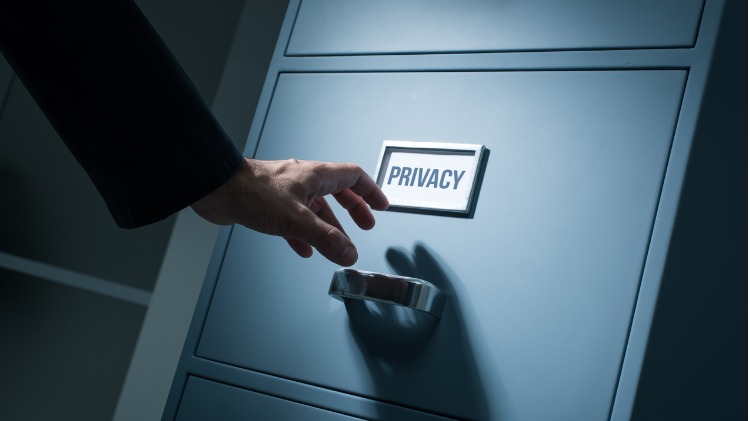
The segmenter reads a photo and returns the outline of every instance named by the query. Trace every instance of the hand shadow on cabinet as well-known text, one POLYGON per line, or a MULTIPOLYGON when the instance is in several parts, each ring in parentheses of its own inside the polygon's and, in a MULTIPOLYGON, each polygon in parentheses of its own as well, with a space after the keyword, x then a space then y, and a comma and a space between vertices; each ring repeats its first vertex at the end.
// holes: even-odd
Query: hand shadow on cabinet
MULTIPOLYGON (((455 275, 449 276, 434 253, 421 243, 416 243, 413 254, 404 249, 388 248, 385 258, 395 274, 427 280, 446 294, 446 303, 441 320, 421 311, 404 307, 361 300, 347 300, 346 305, 352 333, 365 361, 380 400, 440 415, 465 419, 487 420, 491 418, 486 392, 481 379, 474 349, 466 328, 466 314, 462 307, 462 293, 453 285, 461 285, 455 275)), ((379 419, 386 420, 399 419, 397 415, 384 406, 378 411, 379 419)))

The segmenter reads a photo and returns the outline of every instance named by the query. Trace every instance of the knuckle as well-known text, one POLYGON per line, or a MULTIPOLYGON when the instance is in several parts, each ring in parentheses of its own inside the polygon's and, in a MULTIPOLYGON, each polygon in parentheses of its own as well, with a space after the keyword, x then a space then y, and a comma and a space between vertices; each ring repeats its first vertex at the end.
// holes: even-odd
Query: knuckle
POLYGON ((352 172, 358 172, 362 171, 361 167, 359 165, 352 163, 344 163, 346 164, 342 164, 342 168, 347 171, 352 172))
POLYGON ((336 228, 330 227, 326 231, 322 232, 318 240, 319 247, 327 250, 334 246, 337 241, 338 237, 336 228))
POLYGON ((299 178, 295 178, 288 181, 288 188, 293 195, 297 197, 303 197, 306 195, 307 187, 305 181, 299 178))

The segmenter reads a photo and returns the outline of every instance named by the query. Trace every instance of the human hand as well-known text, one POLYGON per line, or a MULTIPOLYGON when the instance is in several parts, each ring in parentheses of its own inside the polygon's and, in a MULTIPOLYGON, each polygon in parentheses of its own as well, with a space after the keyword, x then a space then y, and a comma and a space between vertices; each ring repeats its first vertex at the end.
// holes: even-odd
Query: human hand
POLYGON ((310 257, 313 253, 313 247, 332 262, 348 267, 356 262, 358 256, 356 248, 344 230, 324 197, 330 193, 341 206, 348 210, 350 216, 361 229, 369 230, 374 226, 375 220, 370 209, 385 210, 388 206, 388 200, 374 181, 357 165, 349 164, 291 160, 279 161, 266 161, 246 159, 241 168, 228 182, 192 205, 194 211, 208 221, 219 224, 237 223, 259 232, 284 237, 293 250, 302 257, 310 257))

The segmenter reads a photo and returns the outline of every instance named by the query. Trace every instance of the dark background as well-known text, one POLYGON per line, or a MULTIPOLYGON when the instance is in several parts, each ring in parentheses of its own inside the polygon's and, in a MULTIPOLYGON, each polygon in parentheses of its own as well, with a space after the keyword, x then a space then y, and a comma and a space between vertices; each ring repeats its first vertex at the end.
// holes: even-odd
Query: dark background
POLYGON ((719 37, 699 118, 680 203, 633 414, 635 420, 747 420, 747 330, 748 265, 747 162, 748 153, 747 112, 747 1, 730 0, 725 7, 719 37))

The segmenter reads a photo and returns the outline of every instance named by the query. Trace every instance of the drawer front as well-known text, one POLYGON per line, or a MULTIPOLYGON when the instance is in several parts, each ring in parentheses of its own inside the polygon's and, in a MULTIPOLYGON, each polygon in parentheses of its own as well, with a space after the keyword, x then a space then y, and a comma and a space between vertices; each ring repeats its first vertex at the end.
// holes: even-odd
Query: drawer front
POLYGON ((175 421, 205 421, 212 420, 233 421, 262 420, 298 420, 321 421, 350 421, 359 419, 344 415, 251 391, 192 376, 188 379, 175 421))
POLYGON ((566 1, 548 0, 505 1, 489 0, 456 1, 452 0, 392 0, 370 1, 335 0, 304 0, 301 4, 287 51, 287 55, 332 55, 405 53, 558 50, 689 47, 694 43, 703 6, 703 0, 641 0, 619 1, 581 0, 566 1))
POLYGON ((344 305, 326 294, 336 266, 317 255, 308 260, 298 258, 282 240, 237 227, 232 234, 196 354, 220 362, 448 416, 510 420, 549 419, 606 420, 612 402, 687 72, 679 70, 610 71, 280 74, 256 155, 259 159, 305 159, 355 162, 374 171, 383 139, 484 144, 490 151, 473 218, 390 212, 377 213, 377 227, 364 234, 337 208, 337 215, 359 249, 358 269, 426 278, 449 293, 443 317, 437 322, 421 313, 380 306, 344 305))

